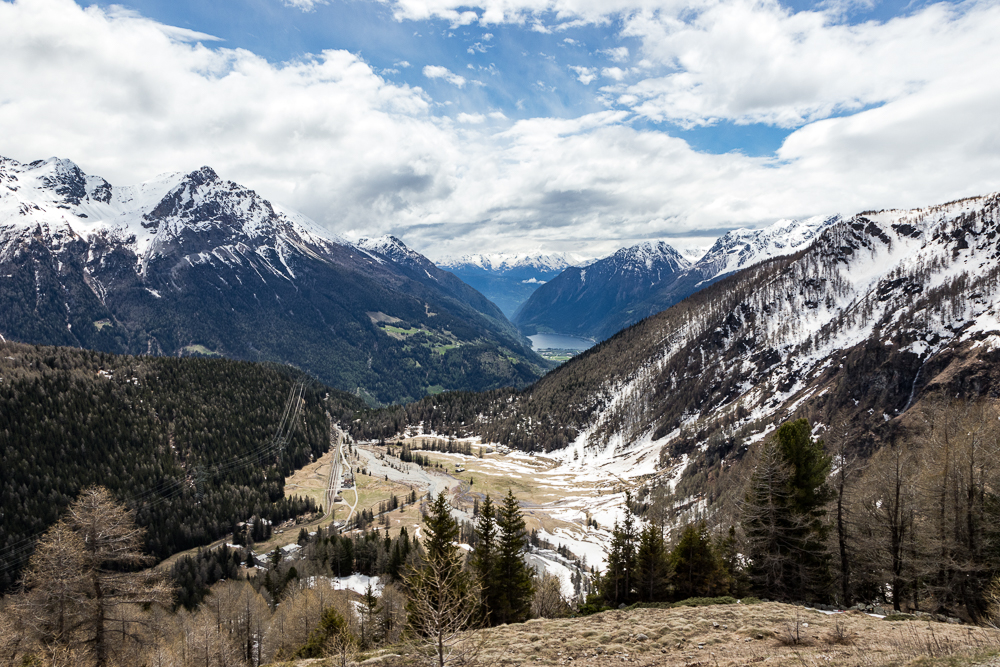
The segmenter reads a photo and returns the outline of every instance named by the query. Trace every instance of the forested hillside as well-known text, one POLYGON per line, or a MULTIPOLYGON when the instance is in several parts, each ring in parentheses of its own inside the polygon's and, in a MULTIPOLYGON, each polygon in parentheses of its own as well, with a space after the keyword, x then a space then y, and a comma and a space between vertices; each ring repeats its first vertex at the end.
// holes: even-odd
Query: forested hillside
POLYGON ((147 547, 158 558, 208 542, 228 532, 234 522, 255 514, 277 521, 309 509, 307 502, 282 500, 284 476, 326 451, 329 445, 328 411, 335 421, 347 421, 364 403, 350 395, 328 389, 297 370, 281 366, 212 359, 117 356, 99 352, 1 342, 0 347, 0 590, 10 587, 33 548, 33 539, 54 522, 82 489, 99 483, 137 512, 138 523, 148 529, 147 547))

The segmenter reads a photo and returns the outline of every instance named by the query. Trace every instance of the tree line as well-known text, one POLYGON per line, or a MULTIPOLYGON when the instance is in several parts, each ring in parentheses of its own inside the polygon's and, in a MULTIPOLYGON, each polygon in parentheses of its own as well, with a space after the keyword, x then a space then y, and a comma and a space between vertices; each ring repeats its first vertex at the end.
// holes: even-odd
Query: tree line
POLYGON ((534 614, 565 613, 566 607, 552 578, 535 578, 524 558, 529 543, 517 500, 510 492, 496 506, 488 496, 484 501, 475 528, 476 544, 470 554, 457 545, 460 529, 444 494, 425 502, 422 542, 409 536, 404 528, 396 538, 378 530, 341 535, 336 528, 298 535, 303 557, 287 557, 280 548, 269 553, 254 577, 245 575, 253 553, 248 549, 224 547, 179 560, 170 571, 146 569, 153 561, 143 547, 145 530, 135 523, 136 513, 117 502, 105 488, 86 488, 42 539, 23 575, 21 590, 0 600, 0 664, 89 665, 154 664, 168 666, 256 666, 280 660, 331 656, 339 666, 362 650, 393 643, 406 652, 406 665, 421 661, 441 665, 478 651, 475 629, 525 620, 534 614), (381 574, 381 586, 368 586, 361 596, 331 588, 334 575, 381 574))
POLYGON ((253 515, 278 522, 317 509, 311 500, 284 497, 283 478, 329 449, 329 415, 346 424, 363 403, 354 397, 325 388, 294 369, 282 366, 211 359, 118 356, 91 351, 22 345, 0 342, 0 592, 11 588, 30 555, 34 541, 59 518, 82 489, 99 484, 136 511, 139 524, 147 528, 145 545, 156 559, 209 542, 231 531, 234 516, 243 521, 253 515), (292 391, 298 385, 296 416, 275 439, 292 391))
POLYGON ((826 428, 823 440, 814 437, 812 425, 804 418, 784 423, 749 456, 744 487, 729 510, 716 508, 711 525, 703 520, 689 523, 673 533, 670 547, 663 527, 690 513, 690 504, 669 493, 652 493, 641 530, 632 510, 613 528, 607 568, 598 581, 599 596, 588 601, 596 608, 624 603, 672 601, 691 596, 752 595, 779 601, 818 603, 844 608, 862 603, 902 612, 924 612, 980 622, 995 613, 991 603, 1000 587, 1000 415, 992 401, 938 398, 918 406, 896 439, 866 458, 857 451, 856 441, 862 435, 857 424, 842 421, 826 428))

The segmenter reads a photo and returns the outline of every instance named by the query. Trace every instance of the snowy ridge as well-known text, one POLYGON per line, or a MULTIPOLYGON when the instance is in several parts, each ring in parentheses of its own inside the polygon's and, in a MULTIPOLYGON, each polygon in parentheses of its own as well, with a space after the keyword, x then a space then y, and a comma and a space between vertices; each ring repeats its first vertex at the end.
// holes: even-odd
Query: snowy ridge
POLYGON ((729 274, 752 264, 776 257, 788 255, 803 249, 816 239, 821 232, 842 219, 838 216, 817 216, 802 221, 794 220, 781 220, 763 229, 740 229, 731 231, 721 237, 696 264, 706 280, 729 274))
POLYGON ((613 266, 615 273, 622 272, 648 272, 659 266, 665 266, 675 272, 690 268, 692 264, 675 249, 663 241, 647 241, 636 245, 618 250, 612 256, 601 261, 613 266))
POLYGON ((375 238, 360 238, 353 246, 371 256, 378 261, 383 261, 382 258, 387 258, 395 262, 404 264, 413 263, 421 263, 427 260, 422 255, 409 249, 405 244, 396 237, 391 235, 385 235, 375 238))
MULTIPOLYGON (((688 424, 715 418, 739 405, 748 414, 733 427, 790 414, 800 405, 823 394, 823 378, 837 368, 846 351, 877 338, 879 344, 915 356, 917 368, 940 350, 956 345, 987 351, 1000 346, 1000 253, 994 240, 1000 232, 1000 196, 995 194, 923 209, 870 213, 823 225, 822 233, 808 252, 778 273, 760 273, 768 279, 744 300, 719 299, 672 331, 664 328, 658 353, 624 377, 608 383, 594 398, 601 406, 576 443, 582 464, 606 466, 615 460, 634 462, 681 437, 677 429, 654 439, 653 410, 648 401, 660 387, 673 385, 683 392, 691 378, 670 369, 679 360, 702 369, 698 380, 704 384, 736 382, 738 389, 686 417, 688 424), (601 454, 586 460, 587 451, 601 454)), ((623 473, 631 476, 649 473, 648 467, 628 465, 623 473)), ((882 417, 887 421, 900 415, 909 405, 901 405, 882 417)), ((686 457, 668 470, 673 475, 690 462, 686 457)), ((661 400, 671 400, 669 391, 661 400)))
POLYGON ((435 263, 440 267, 447 269, 477 267, 489 272, 502 273, 516 269, 525 268, 535 269, 546 272, 561 271, 571 266, 584 266, 595 261, 573 253, 486 253, 484 254, 469 254, 458 257, 446 257, 435 263))
MULTIPOLYGON (((57 249, 74 238, 93 243, 99 239, 128 247, 138 258, 137 272, 143 275, 151 258, 168 251, 181 239, 202 235, 212 251, 196 253, 187 258, 193 264, 216 259, 225 263, 239 262, 238 257, 248 250, 266 259, 269 253, 261 252, 262 245, 270 246, 276 258, 285 256, 290 247, 313 255, 331 244, 346 246, 346 240, 326 232, 305 216, 267 201, 248 188, 220 179, 209 166, 187 174, 168 173, 134 186, 112 186, 102 178, 86 174, 72 161, 55 158, 24 164, 0 156, 0 241, 8 247, 13 239, 40 232, 47 245, 57 249)), ((282 258, 272 272, 291 278, 290 270, 282 258)))

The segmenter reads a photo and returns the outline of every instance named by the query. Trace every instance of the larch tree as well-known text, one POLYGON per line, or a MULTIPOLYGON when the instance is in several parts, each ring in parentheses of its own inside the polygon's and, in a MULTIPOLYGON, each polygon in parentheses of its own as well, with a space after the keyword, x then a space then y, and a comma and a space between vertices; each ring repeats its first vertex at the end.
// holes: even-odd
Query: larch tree
POLYGON ((82 649, 81 659, 101 667, 109 663, 113 650, 121 650, 124 643, 145 641, 147 619, 141 614, 118 613, 125 606, 167 605, 172 601, 173 590, 156 571, 139 569, 152 561, 142 550, 144 531, 136 525, 133 512, 116 502, 106 488, 94 487, 83 491, 70 506, 66 516, 42 538, 25 576, 25 583, 35 614, 34 621, 48 645, 82 649), (111 634, 108 628, 112 618, 115 622, 115 633, 111 634))

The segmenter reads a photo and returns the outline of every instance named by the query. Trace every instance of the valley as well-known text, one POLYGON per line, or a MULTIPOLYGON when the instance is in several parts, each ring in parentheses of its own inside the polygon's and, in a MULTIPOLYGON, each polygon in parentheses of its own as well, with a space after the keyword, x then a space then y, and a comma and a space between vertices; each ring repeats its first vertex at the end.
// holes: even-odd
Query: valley
MULTIPOLYGON (((471 577, 493 571, 481 561, 491 522, 502 516, 513 543, 508 562, 525 569, 522 608, 488 634, 495 641, 517 643, 512 663, 622 660, 644 664, 696 664, 706 649, 717 664, 744 664, 766 654, 780 663, 806 649, 816 659, 892 665, 930 651, 924 615, 982 625, 999 616, 993 519, 1000 486, 1000 439, 994 387, 1000 379, 1000 199, 995 194, 909 211, 873 211, 801 228, 800 244, 715 275, 690 296, 598 343, 582 337, 538 332, 529 342, 563 363, 536 381, 462 392, 427 384, 422 398, 380 408, 287 366, 210 358, 215 348, 191 342, 199 357, 133 356, 3 341, 0 365, 0 442, 8 468, 30 483, 4 490, 4 554, 5 588, 12 591, 22 570, 39 577, 32 542, 57 527, 59 512, 96 482, 133 507, 161 576, 173 577, 190 610, 202 619, 227 580, 258 597, 273 623, 329 588, 363 656, 373 657, 405 640, 387 630, 405 622, 385 611, 383 639, 365 639, 370 618, 350 610, 370 582, 387 605, 419 595, 414 573, 440 557, 471 577), (920 624, 815 618, 806 640, 786 641, 789 613, 807 613, 775 604, 718 605, 696 613, 665 608, 674 601, 727 597, 814 604, 826 611, 864 604, 917 617, 920 624), (614 620, 602 635, 579 635, 583 619, 524 622, 530 615, 614 620), (33 455, 37 439, 69 442, 66 461, 33 455), (561 639, 555 652, 531 638, 537 623, 561 639), (39 410, 49 405, 58 415, 78 411, 78 419, 45 420, 39 410), (726 617, 738 630, 726 634, 702 621, 726 617), (644 641, 620 635, 625 623, 643 629, 644 641), (87 451, 99 451, 105 465, 91 465, 87 451)), ((412 356, 398 368, 426 371, 420 358, 451 363, 483 342, 462 337, 459 321, 428 301, 407 320, 386 306, 357 306, 372 333, 412 356)), ((427 266, 396 239, 360 240, 353 248, 412 272, 427 266)), ((932 650, 941 657, 986 655, 995 640, 967 630, 932 650)), ((509 337, 480 363, 524 365, 509 337)), ((506 595, 518 588, 485 582, 479 595, 506 595)), ((290 656, 272 636, 268 659, 290 656)), ((754 236, 767 256, 771 235, 754 236)), ((303 652, 311 629, 294 640, 303 652)))

